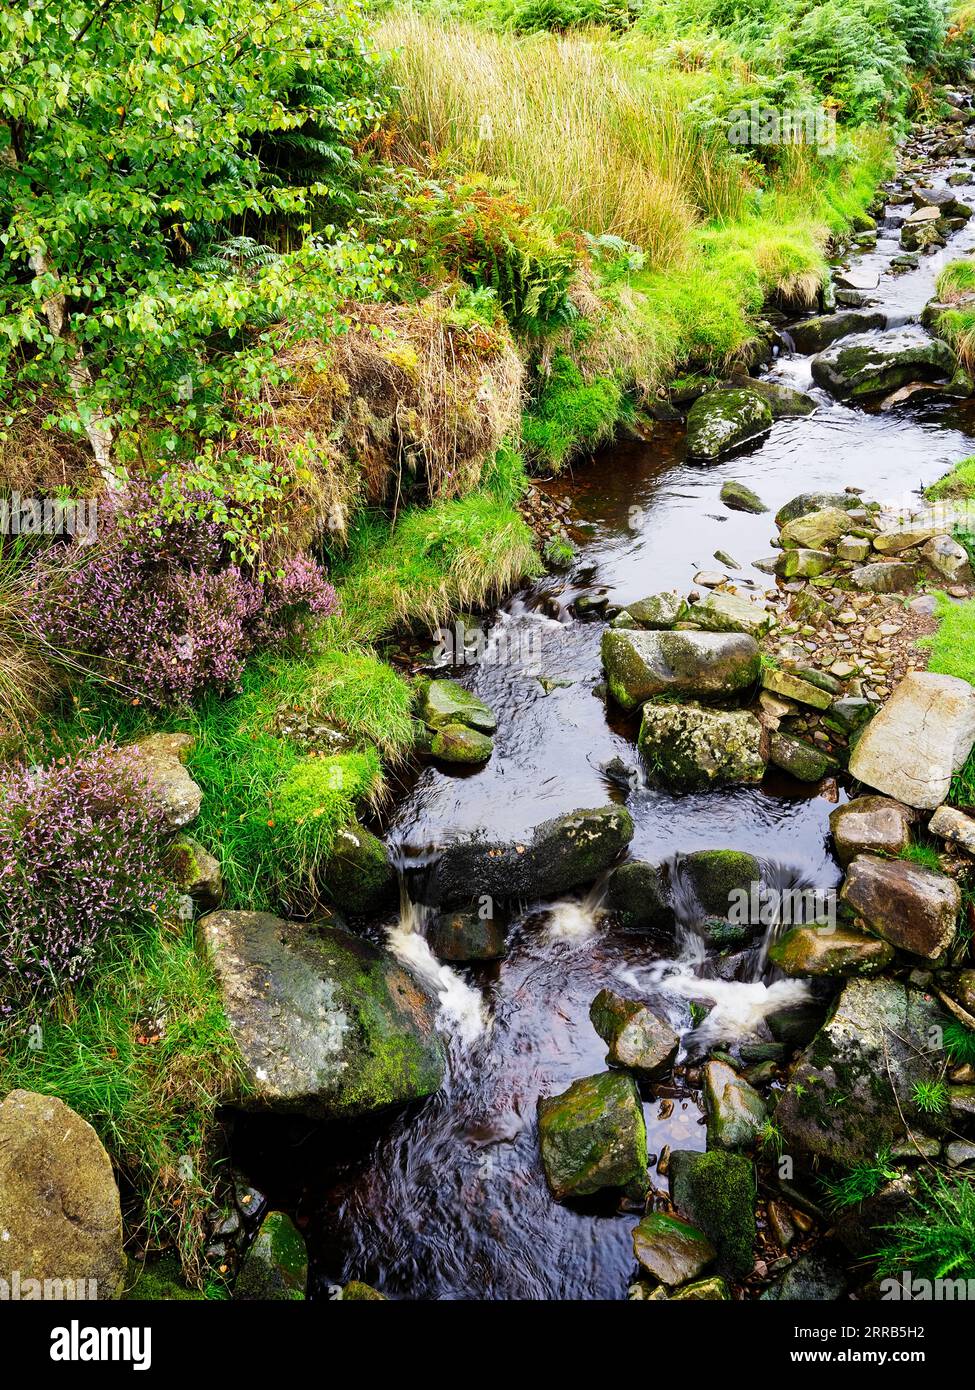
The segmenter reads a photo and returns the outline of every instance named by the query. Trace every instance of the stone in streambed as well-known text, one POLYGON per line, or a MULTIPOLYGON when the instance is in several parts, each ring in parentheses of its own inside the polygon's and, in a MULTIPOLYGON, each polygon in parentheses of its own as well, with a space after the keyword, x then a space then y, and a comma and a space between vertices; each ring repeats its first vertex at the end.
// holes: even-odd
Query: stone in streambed
POLYGON ((500 915, 482 916, 477 906, 451 911, 441 912, 428 930, 427 939, 432 950, 442 961, 456 962, 499 959, 505 954, 506 926, 500 915))
POLYGON ((788 330, 797 352, 807 355, 817 354, 841 338, 886 327, 886 315, 882 312, 861 312, 845 311, 810 319, 793 326, 788 330))
POLYGON ((652 698, 663 695, 691 698, 717 699, 743 693, 757 682, 760 670, 759 648, 753 638, 743 634, 606 630, 602 640, 602 653, 610 694, 623 709, 632 710, 652 698))
POLYGON ((895 857, 901 855, 911 843, 912 813, 899 802, 882 796, 860 796, 831 812, 829 819, 837 858, 844 867, 859 854, 866 852, 895 857))
POLYGON ((338 830, 330 855, 322 866, 316 866, 315 877, 322 891, 335 906, 342 911, 357 915, 369 914, 395 902, 398 890, 396 873, 384 842, 355 821, 338 830))
POLYGON ((921 1130, 931 1127, 933 1117, 920 1114, 913 1096, 916 1081, 931 1079, 930 1031, 943 1025, 944 1016, 932 997, 881 975, 875 979, 848 979, 829 1019, 808 1045, 775 1111, 775 1122, 781 1127, 788 1152, 804 1151, 847 1166, 871 1157, 904 1133, 904 1125, 921 1130))
POLYGON ((741 632, 757 639, 767 634, 775 624, 775 615, 754 600, 722 591, 712 591, 705 599, 689 608, 687 612, 688 619, 701 629, 712 632, 741 632))
POLYGON ((430 741, 429 752, 433 757, 442 761, 465 764, 475 764, 487 761, 492 756, 494 745, 491 737, 459 723, 449 723, 437 727, 430 741))
POLYGON ((909 327, 883 336, 861 335, 841 340, 813 358, 811 369, 815 382, 839 398, 859 399, 875 395, 884 395, 912 381, 950 380, 957 363, 951 349, 942 340, 930 337, 922 329, 909 327))
POLYGON ((726 784, 759 782, 764 774, 765 762, 762 753, 762 726, 754 715, 744 710, 722 711, 689 704, 659 704, 651 702, 644 706, 639 738, 639 748, 650 782, 675 789, 689 789, 726 784))
POLYGON ((361 1116, 436 1092, 444 1076, 444 1055, 435 1027, 437 1006, 422 984, 389 953, 337 926, 287 922, 265 913, 217 911, 199 922, 200 943, 213 965, 231 1031, 241 1056, 247 1088, 235 1101, 246 1109, 303 1115, 312 1119, 361 1116))
POLYGON ((814 1253, 800 1256, 779 1279, 761 1294, 760 1301, 834 1301, 842 1297, 846 1289, 846 1277, 822 1255, 814 1253))
POLYGON ((774 694, 820 710, 826 710, 833 700, 830 694, 811 682, 789 672, 776 668, 764 670, 762 677, 762 687, 774 694))
POLYGON ((686 601, 675 590, 658 594, 650 595, 627 605, 627 611, 637 628, 663 630, 669 629, 686 616, 687 606, 686 601))
POLYGON ((693 1282, 685 1285, 672 1294, 668 1301, 731 1301, 731 1294, 724 1280, 717 1275, 706 1279, 693 1282))
POLYGON ((741 1154, 718 1149, 705 1153, 676 1149, 670 1156, 668 1176, 671 1198, 677 1211, 706 1235, 716 1249, 719 1271, 731 1277, 741 1277, 753 1268, 753 1247, 756 1235, 754 1210, 755 1198, 755 1176, 753 1164, 741 1154))
POLYGON ((608 1045, 607 1063, 631 1071, 642 1079, 652 1080, 668 1071, 677 1055, 680 1038, 667 1023, 659 1018, 643 1003, 620 996, 608 989, 602 989, 592 1002, 589 1013, 594 1029, 608 1045))
POLYGON ((675 1217, 656 1211, 645 1216, 633 1230, 634 1254, 641 1267, 661 1284, 672 1288, 686 1283, 700 1274, 715 1257, 715 1249, 705 1235, 694 1226, 675 1217))
POLYGON ((742 369, 741 374, 720 383, 716 389, 725 392, 744 391, 760 397, 768 406, 771 411, 773 420, 806 417, 816 409, 817 403, 811 396, 797 389, 769 379, 751 377, 742 369))
POLYGON ((769 739, 769 761, 798 780, 811 783, 818 782, 838 767, 836 760, 815 745, 780 730, 774 730, 769 739))
POLYGON ((755 492, 744 484, 735 480, 729 480, 723 484, 720 493, 720 499, 729 509, 758 514, 765 513, 768 509, 755 492))
POLYGON ((975 855, 975 819, 943 804, 934 814, 928 824, 929 833, 949 842, 961 846, 968 854, 975 855))
POLYGON ((875 931, 894 947, 933 961, 945 953, 954 940, 961 896, 957 883, 944 875, 905 860, 888 860, 860 853, 850 865, 839 897, 875 931))
POLYGON ((891 562, 871 562, 853 569, 849 576, 851 583, 860 590, 880 594, 911 591, 917 583, 917 572, 914 566, 908 563, 893 561, 891 562))
POLYGON ((747 389, 711 390, 694 402, 687 416, 687 450, 690 458, 702 461, 714 461, 733 448, 760 436, 769 430, 773 422, 773 413, 768 403, 758 394, 747 389))
POLYGON ((931 537, 921 548, 921 556, 938 575, 954 584, 967 584, 972 582, 972 572, 967 550, 949 535, 940 535, 931 537))
POLYGON ((746 852, 730 849, 711 849, 691 852, 679 860, 678 870, 681 880, 691 888, 698 903, 706 914, 727 917, 732 907, 742 899, 748 899, 752 886, 760 881, 760 866, 756 857, 746 852))
POLYGON ((851 493, 811 492, 798 494, 782 506, 775 515, 775 523, 780 528, 800 517, 823 510, 837 508, 847 511, 861 509, 863 501, 858 495, 851 493))
POLYGON ((613 869, 607 883, 607 905, 619 918, 621 925, 627 929, 662 930, 672 928, 676 919, 664 888, 659 870, 654 865, 638 860, 631 860, 613 869))
POLYGON ((307 1252, 303 1238, 289 1217, 284 1212, 272 1211, 266 1217, 244 1259, 234 1290, 234 1301, 292 1301, 305 1299, 308 1270, 307 1252))
POLYGON ((787 523, 781 530, 780 540, 784 548, 821 550, 839 540, 849 529, 850 521, 847 511, 837 508, 825 508, 804 515, 787 523))
POLYGON ((57 1097, 21 1090, 11 1090, 0 1105, 0 1275, 9 1289, 15 1273, 20 1277, 22 1299, 31 1297, 26 1281, 39 1280, 37 1298, 48 1279, 61 1289, 60 1297, 112 1300, 120 1298, 125 1274, 120 1199, 110 1159, 93 1128, 57 1097))
POLYGON ((769 960, 790 977, 872 975, 884 970, 894 958, 894 948, 886 941, 849 929, 806 925, 793 928, 769 947, 769 960))
POLYGON ((625 807, 614 804, 601 808, 581 810, 550 819, 515 841, 489 841, 481 838, 449 839, 433 847, 434 857, 426 879, 420 889, 420 900, 432 906, 455 906, 469 903, 473 884, 479 894, 502 900, 516 898, 529 902, 552 898, 576 887, 591 883, 617 860, 633 836, 633 821, 625 807))
POLYGON ((348 1282, 342 1289, 340 1297, 341 1301, 388 1301, 385 1295, 371 1286, 361 1281, 352 1280, 348 1282))
POLYGON ((767 1118, 765 1103, 757 1092, 727 1064, 721 1061, 711 1060, 704 1066, 704 1091, 709 1147, 724 1149, 748 1149, 754 1145, 761 1134, 767 1118))
POLYGON ((538 1123, 542 1162, 549 1187, 556 1200, 590 1195, 606 1188, 623 1189, 633 1196, 642 1197, 648 1187, 646 1131, 640 1095, 633 1077, 621 1071, 609 1071, 574 1081, 564 1093, 538 1100, 538 1123))
POLYGON ((486 704, 455 681, 447 679, 428 680, 421 688, 420 701, 420 713, 423 720, 432 728, 459 724, 483 734, 493 734, 497 727, 496 716, 486 704))
POLYGON ((788 549, 776 556, 773 571, 778 577, 786 580, 806 578, 815 578, 825 573, 834 563, 835 557, 831 552, 805 548, 788 549))
POLYGON ((858 741, 849 765, 850 776, 910 806, 932 810, 946 800, 952 776, 964 764, 975 742, 975 689, 961 678, 929 672, 911 672, 902 679, 881 711, 872 719, 858 741))

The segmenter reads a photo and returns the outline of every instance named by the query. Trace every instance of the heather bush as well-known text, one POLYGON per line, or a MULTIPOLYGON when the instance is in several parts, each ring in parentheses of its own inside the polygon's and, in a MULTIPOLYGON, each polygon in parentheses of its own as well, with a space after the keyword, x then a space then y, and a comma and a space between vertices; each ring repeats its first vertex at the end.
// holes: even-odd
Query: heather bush
POLYGON ((96 965, 109 935, 168 917, 175 903, 166 877, 160 838, 164 823, 149 794, 145 771, 136 752, 89 741, 72 754, 44 766, 6 766, 0 786, 0 1015, 7 1016, 17 1003, 52 994, 80 983, 96 965))

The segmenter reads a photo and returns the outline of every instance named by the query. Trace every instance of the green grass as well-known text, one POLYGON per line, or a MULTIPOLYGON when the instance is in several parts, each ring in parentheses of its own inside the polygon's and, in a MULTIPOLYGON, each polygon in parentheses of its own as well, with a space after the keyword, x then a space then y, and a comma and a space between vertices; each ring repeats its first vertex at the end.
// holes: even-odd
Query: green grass
POLYGON ((610 377, 586 381, 577 365, 565 352, 556 355, 549 374, 542 382, 536 399, 523 418, 522 435, 527 451, 547 465, 559 470, 570 456, 582 450, 592 450, 611 439, 626 413, 626 396, 619 382, 610 377))
POLYGON ((41 1048, 34 1049, 25 1033, 11 1028, 0 1039, 0 1094, 17 1087, 57 1096, 94 1126, 120 1174, 127 1235, 148 1250, 174 1248, 188 1277, 197 1283, 202 1275, 201 1255, 205 1224, 213 1209, 215 1114, 217 1104, 239 1080, 238 1058, 211 973, 195 952, 191 925, 117 937, 108 962, 85 990, 56 1001, 41 1018, 41 1048))
POLYGON ((936 615, 939 621, 938 631, 919 640, 918 646, 930 651, 928 670, 959 677, 975 684, 975 601, 953 602, 943 593, 938 593, 936 615))
POLYGON ((956 464, 949 473, 925 489, 924 496, 931 501, 951 500, 958 499, 963 500, 975 498, 975 455, 956 464))
POLYGON ((938 852, 932 845, 917 843, 908 846, 898 857, 922 867, 936 871, 940 871, 940 861, 938 852))
POLYGON ((943 1026, 942 1034, 944 1047, 949 1060, 956 1065, 968 1064, 975 1065, 975 1031, 966 1027, 957 1019, 948 1019, 943 1026))
POLYGON ((949 1101, 948 1087, 942 1079, 928 1080, 917 1081, 913 1088, 913 1098, 918 1110, 925 1114, 940 1115, 947 1109, 949 1101))
POLYGON ((839 1211, 859 1204, 879 1191, 885 1184, 899 1176, 898 1171, 893 1165, 889 1149, 878 1152, 874 1158, 860 1161, 839 1178, 821 1178, 820 1182, 826 1193, 831 1210, 839 1211))
POLYGON ((888 1240, 877 1253, 879 1276, 897 1276, 908 1269, 914 1278, 975 1278, 975 1185, 968 1178, 936 1172, 932 1178, 920 1173, 918 1178, 919 1190, 908 1212, 893 1224, 883 1227, 888 1240))
POLYGON ((936 291, 938 300, 949 305, 964 296, 975 292, 975 261, 968 260, 950 262, 940 273, 936 282, 936 291))

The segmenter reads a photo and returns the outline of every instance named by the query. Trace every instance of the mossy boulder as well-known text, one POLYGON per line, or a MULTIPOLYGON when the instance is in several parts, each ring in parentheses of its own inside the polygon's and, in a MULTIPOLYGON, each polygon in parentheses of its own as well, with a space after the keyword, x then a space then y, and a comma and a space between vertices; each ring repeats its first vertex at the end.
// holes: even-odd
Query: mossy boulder
POLYGON ((878 974, 890 964, 894 956, 893 948, 884 940, 850 929, 802 925, 790 929, 769 948, 769 959, 789 977, 819 976, 840 977, 856 975, 862 976, 878 974))
POLYGON ((711 1059, 704 1067, 704 1091, 709 1149, 750 1149, 757 1143, 767 1119, 765 1103, 757 1091, 726 1062, 711 1059))
POLYGON ((659 869, 655 866, 644 861, 630 860, 613 869, 608 878, 606 904, 618 917, 622 926, 627 929, 666 930, 674 926, 675 918, 659 869))
POLYGON ((908 327, 882 336, 860 335, 840 340, 812 359, 811 370, 816 383, 839 398, 855 400, 891 392, 912 381, 945 381, 951 378, 956 366, 955 356, 944 341, 931 337, 921 329, 908 327))
POLYGON ((848 511, 862 509, 863 503, 861 496, 853 493, 809 492, 799 494, 789 500, 775 514, 775 523, 780 528, 800 517, 810 513, 830 508, 838 508, 848 511))
POLYGON ((782 383, 765 378, 752 378, 743 372, 720 384, 717 389, 724 391, 745 391, 757 396, 768 405, 774 420, 785 418, 798 418, 810 415, 816 408, 816 401, 806 393, 782 383))
POLYGON ((494 745, 491 737, 460 723, 447 723, 434 729, 429 745, 430 755, 441 761, 464 764, 476 764, 485 762, 492 756, 494 745))
POLYGON ((182 891, 189 894, 197 905, 205 911, 219 906, 223 893, 222 873, 219 861, 194 838, 185 834, 179 834, 168 847, 168 859, 175 882, 182 891))
POLYGON ((188 1287, 184 1280, 178 1259, 173 1256, 165 1256, 147 1261, 143 1263, 130 1260, 126 1291, 123 1296, 125 1300, 141 1302, 154 1301, 206 1301, 206 1294, 199 1290, 188 1287))
POLYGON ((669 1301, 731 1301, 731 1294, 724 1280, 719 1275, 685 1284, 670 1296, 669 1301))
POLYGON ((608 1044, 607 1063, 631 1071, 641 1079, 652 1080, 666 1073, 672 1065, 680 1044, 680 1036, 642 1002, 622 997, 608 989, 602 989, 590 1005, 590 1018, 597 1033, 608 1044))
POLYGON ((761 870, 758 860, 749 853, 732 849, 712 849, 691 852, 679 860, 679 876, 692 890, 697 901, 706 914, 727 917, 732 906, 749 896, 752 884, 760 881, 761 870))
POLYGON ((679 698, 717 700, 738 696, 755 685, 760 674, 760 656, 757 644, 753 638, 741 633, 671 632, 607 630, 602 638, 602 656, 610 692, 616 702, 625 710, 634 710, 649 699, 666 695, 679 698))
POLYGON ((498 911, 485 916, 477 906, 440 912, 427 931, 427 939, 431 948, 440 959, 452 962, 498 959, 505 954, 506 922, 498 911))
POLYGON ((745 1156, 731 1151, 715 1150, 705 1153, 676 1149, 670 1156, 669 1181, 671 1198, 678 1212, 702 1231, 716 1248, 719 1272, 729 1277, 739 1278, 751 1271, 754 1263, 753 1248, 756 1237, 755 1213, 756 1183, 753 1163, 745 1156))
POLYGON ((343 1288, 341 1294, 341 1301, 388 1301, 386 1296, 371 1286, 360 1281, 353 1280, 348 1282, 343 1288))
POLYGON ((915 565, 902 561, 877 561, 861 565, 850 571, 849 578, 852 585, 862 591, 882 594, 900 592, 909 592, 917 585, 918 573, 915 565))
POLYGON ((759 782, 764 774, 765 762, 762 753, 762 728, 755 715, 743 710, 722 711, 689 704, 668 704, 649 702, 644 706, 638 742, 649 780, 658 785, 683 790, 726 784, 759 782))
POLYGON ((119 1192, 109 1157, 93 1128, 57 1097, 23 1090, 11 1090, 0 1105, 0 1274, 10 1290, 15 1276, 19 1280, 20 1298, 117 1299, 121 1295, 126 1269, 122 1245, 122 1222, 119 1192))
POLYGON ((838 769, 838 763, 834 758, 815 745, 792 734, 776 729, 769 738, 769 761, 799 781, 815 783, 838 769))
POLYGON ((646 1127, 637 1083, 630 1075, 619 1071, 609 1071, 574 1081, 564 1093, 538 1100, 538 1122, 542 1161, 549 1187, 556 1200, 590 1195, 603 1189, 622 1189, 637 1199, 645 1196, 648 1184, 646 1127))
POLYGON ((444 1054, 435 1028, 436 1004, 422 984, 389 953, 336 925, 289 923, 265 913, 215 911, 199 921, 200 945, 212 961, 231 1031, 240 1053, 246 1085, 236 1102, 248 1110, 301 1114, 314 1119, 361 1116, 421 1098, 439 1089, 444 1073, 444 1054))
POLYGON ((243 1261, 234 1289, 234 1301, 288 1301, 303 1300, 306 1296, 308 1261, 304 1239, 288 1216, 281 1211, 271 1211, 265 1218, 243 1261))
POLYGON ((938 1117, 920 1113, 914 1095, 915 1082, 932 1079, 936 1071, 930 1053, 932 1030, 943 1026, 944 1017, 935 999, 892 978, 848 979, 830 1016, 806 1048, 776 1108, 775 1119, 782 1131, 788 1152, 814 1154, 847 1167, 875 1155, 878 1150, 903 1136, 905 1126, 929 1131, 938 1117))
POLYGON ((729 509, 756 514, 765 513, 768 509, 757 494, 744 484, 736 480, 729 480, 722 485, 720 493, 720 499, 729 509))
POLYGON ((775 623, 774 614, 757 602, 739 595, 721 591, 712 591, 700 602, 689 608, 687 616, 697 627, 710 632, 741 632, 757 639, 767 634, 775 623))
POLYGON ((731 449, 757 438, 770 429, 774 417, 770 404, 757 393, 747 389, 713 390, 699 397, 690 408, 687 419, 687 450, 690 458, 702 461, 715 461, 731 449))
POLYGON ((852 311, 842 311, 812 318, 788 328, 797 352, 807 355, 820 353, 839 339, 886 327, 886 315, 881 311, 856 312, 852 311))
POLYGON ((633 836, 633 820, 625 808, 614 804, 602 808, 584 809, 547 820, 519 839, 499 841, 476 837, 446 841, 439 846, 424 881, 416 885, 420 900, 430 905, 451 907, 470 903, 472 894, 487 895, 496 900, 520 899, 529 902, 555 897, 575 887, 591 883, 615 862, 633 836))
POLYGON ((669 629, 686 616, 687 608, 686 601, 675 590, 651 595, 628 604, 626 610, 633 621, 633 625, 639 628, 662 630, 669 629))
POLYGON ((803 547, 786 549, 775 559, 774 572, 780 578, 787 580, 819 577, 832 567, 835 557, 831 552, 810 548, 803 547))
POLYGON ((835 543, 849 531, 850 522, 846 510, 829 507, 806 514, 785 524, 780 533, 781 544, 786 548, 803 548, 820 550, 835 543))
POLYGON ((673 1288, 696 1278, 715 1258, 715 1249, 706 1236, 691 1224, 660 1212, 652 1212, 642 1218, 633 1231, 634 1254, 642 1269, 661 1284, 673 1288))
POLYGON ((397 893, 397 876, 384 842, 356 822, 345 826, 336 834, 331 854, 315 875, 321 890, 341 911, 356 915, 367 915, 395 902, 397 893))
POLYGON ((458 724, 485 734, 493 734, 497 727, 496 717, 491 708, 456 681, 446 679, 436 679, 425 682, 420 689, 420 716, 432 728, 458 724))

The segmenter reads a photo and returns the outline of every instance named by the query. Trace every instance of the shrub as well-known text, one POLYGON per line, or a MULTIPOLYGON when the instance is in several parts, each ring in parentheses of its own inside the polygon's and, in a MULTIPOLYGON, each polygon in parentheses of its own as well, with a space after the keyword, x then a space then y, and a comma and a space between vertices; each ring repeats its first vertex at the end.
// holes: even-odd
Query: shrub
POLYGON ((135 753, 90 741, 71 756, 42 767, 8 766, 0 790, 0 857, 4 926, 0 947, 0 1008, 9 1012, 14 1002, 55 993, 78 984, 97 966, 108 936, 163 918, 172 907, 159 838, 164 823, 150 796, 146 776, 135 753))

